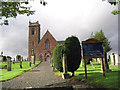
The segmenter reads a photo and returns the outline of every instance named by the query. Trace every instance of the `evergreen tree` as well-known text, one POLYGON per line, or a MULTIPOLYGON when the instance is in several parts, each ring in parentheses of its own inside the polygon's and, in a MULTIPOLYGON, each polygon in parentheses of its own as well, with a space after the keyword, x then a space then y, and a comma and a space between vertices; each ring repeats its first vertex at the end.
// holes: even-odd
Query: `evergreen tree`
MULTIPOLYGON (((100 32, 96 31, 95 35, 92 34, 93 32, 90 34, 93 35, 94 38, 98 40, 102 40, 103 42, 105 54, 105 62, 106 70, 109 70, 109 66, 107 60, 107 52, 108 52, 112 49, 110 45, 110 40, 109 42, 107 37, 105 37, 103 30, 101 28, 100 32)), ((91 36, 89 37, 91 38, 91 36)))
POLYGON ((74 36, 70 36, 72 37, 68 37, 65 41, 64 45, 65 45, 64 53, 66 54, 67 58, 67 67, 68 71, 72 72, 72 76, 74 76, 74 71, 76 71, 79 67, 81 60, 81 48, 80 43, 78 38, 74 36))

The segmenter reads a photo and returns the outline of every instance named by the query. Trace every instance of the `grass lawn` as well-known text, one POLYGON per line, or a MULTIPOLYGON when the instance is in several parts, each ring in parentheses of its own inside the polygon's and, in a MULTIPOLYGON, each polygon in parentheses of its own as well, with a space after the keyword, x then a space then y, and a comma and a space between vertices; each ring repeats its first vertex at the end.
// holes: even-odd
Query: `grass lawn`
MULTIPOLYGON (((118 77, 118 66, 116 65, 109 65, 109 67, 112 71, 113 72, 108 72, 104 73, 106 74, 106 77, 103 77, 102 73, 100 73, 101 69, 101 64, 99 63, 92 62, 95 68, 94 67, 93 69, 91 64, 89 65, 87 65, 87 74, 88 78, 86 80, 85 77, 84 65, 83 67, 79 67, 77 70, 76 72, 75 70, 75 76, 70 79, 75 80, 79 80, 84 81, 91 85, 98 87, 105 88, 118 88, 118 80, 119 82, 118 77)), ((55 72, 55 75, 60 76, 63 74, 59 72, 55 72)))
MULTIPOLYGON (((7 69, 0 69, 0 81, 4 81, 9 80, 20 75, 25 72, 35 67, 42 62, 38 61, 36 61, 34 66, 33 64, 30 68, 29 63, 29 61, 23 61, 22 64, 22 70, 20 67, 20 63, 16 63, 14 64, 12 63, 11 71, 7 71, 7 69)), ((3 67, 1 66, 7 65, 7 62, 2 62, 0 66, 3 67)))

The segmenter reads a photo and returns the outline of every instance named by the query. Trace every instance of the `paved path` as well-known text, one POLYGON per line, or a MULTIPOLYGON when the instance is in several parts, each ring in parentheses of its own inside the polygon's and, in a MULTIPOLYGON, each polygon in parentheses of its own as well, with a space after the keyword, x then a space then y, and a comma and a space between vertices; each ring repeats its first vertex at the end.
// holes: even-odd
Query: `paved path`
POLYGON ((2 88, 17 89, 23 89, 27 87, 28 89, 28 87, 31 88, 31 87, 34 88, 40 88, 44 86, 47 86, 52 85, 58 83, 63 83, 66 81, 61 78, 62 77, 55 76, 53 72, 49 62, 43 62, 35 68, 30 70, 31 71, 26 72, 23 74, 11 80, 3 82, 2 84, 2 88))

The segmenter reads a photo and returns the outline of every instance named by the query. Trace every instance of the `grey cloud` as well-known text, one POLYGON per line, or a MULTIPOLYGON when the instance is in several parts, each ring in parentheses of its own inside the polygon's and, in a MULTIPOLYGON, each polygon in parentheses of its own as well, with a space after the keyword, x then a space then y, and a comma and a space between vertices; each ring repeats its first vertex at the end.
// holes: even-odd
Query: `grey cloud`
MULTIPOLYGON (((101 3, 102 1, 103 0, 99 1, 93 0, 94 6, 92 6, 92 2, 90 0, 90 4, 91 4, 88 8, 85 3, 85 5, 83 5, 83 8, 79 7, 82 4, 80 3, 75 6, 71 3, 72 4, 67 3, 64 8, 62 7, 57 7, 62 5, 57 5, 57 1, 56 4, 52 4, 52 1, 48 1, 49 5, 44 7, 38 4, 36 5, 32 4, 30 4, 34 6, 34 8, 36 11, 35 15, 28 17, 25 15, 21 15, 19 16, 15 19, 9 19, 9 26, 3 26, 2 29, 2 43, 3 47, 1 48, 0 46, 0 51, 1 49, 3 50, 5 55, 10 55, 13 57, 15 57, 15 55, 20 54, 24 56, 25 57, 27 57, 28 51, 28 33, 29 27, 28 29, 29 21, 38 21, 41 25, 41 37, 44 35, 47 29, 50 31, 57 41, 58 40, 65 40, 68 36, 75 35, 82 41, 88 39, 92 31, 93 32, 98 31, 102 28, 105 34, 111 42, 111 45, 113 49, 112 51, 117 51, 117 47, 118 47, 116 39, 119 37, 117 35, 118 31, 117 16, 112 15, 111 12, 113 10, 117 8, 104 3, 101 3), (65 7, 66 13, 64 10, 65 7), (97 5, 99 2, 99 6, 97 5), (71 7, 69 6, 72 5, 71 7), (91 6, 92 8, 89 7, 91 6)), ((75 0, 78 1, 80 0, 75 0)))

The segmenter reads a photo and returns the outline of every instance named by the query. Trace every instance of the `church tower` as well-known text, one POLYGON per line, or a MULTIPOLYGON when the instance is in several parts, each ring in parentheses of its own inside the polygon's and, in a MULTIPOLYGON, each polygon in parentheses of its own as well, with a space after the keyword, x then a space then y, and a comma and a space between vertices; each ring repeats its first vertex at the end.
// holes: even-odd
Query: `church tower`
POLYGON ((28 60, 30 60, 32 52, 33 49, 34 53, 36 53, 35 49, 38 45, 40 41, 40 25, 38 21, 36 22, 30 22, 29 20, 29 36, 28 49, 28 60))

